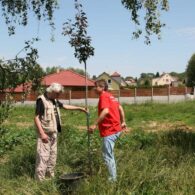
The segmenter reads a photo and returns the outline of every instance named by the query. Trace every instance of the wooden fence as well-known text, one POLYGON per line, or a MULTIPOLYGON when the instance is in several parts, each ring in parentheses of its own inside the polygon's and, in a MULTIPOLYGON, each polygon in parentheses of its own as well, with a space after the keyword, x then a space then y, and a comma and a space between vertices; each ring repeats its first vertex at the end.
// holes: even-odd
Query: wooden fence
MULTIPOLYGON (((151 97, 151 101, 152 100, 154 96, 166 96, 168 97, 174 95, 185 95, 192 92, 192 88, 186 87, 165 87, 163 88, 138 88, 128 89, 114 90, 110 91, 116 98, 125 97, 135 97, 133 98, 140 97, 151 97)), ((70 91, 65 91, 64 93, 60 95, 59 99, 65 100, 80 99, 84 99, 85 97, 85 91, 72 91, 68 90, 70 91)), ((13 95, 14 99, 16 102, 21 101, 35 101, 38 95, 38 94, 34 92, 30 92, 32 93, 25 95, 25 93, 14 93, 13 95)), ((89 92, 88 90, 88 98, 98 98, 98 96, 95 92, 94 90, 90 90, 89 92)), ((0 100, 2 100, 5 98, 5 94, 4 93, 0 93, 0 100)))

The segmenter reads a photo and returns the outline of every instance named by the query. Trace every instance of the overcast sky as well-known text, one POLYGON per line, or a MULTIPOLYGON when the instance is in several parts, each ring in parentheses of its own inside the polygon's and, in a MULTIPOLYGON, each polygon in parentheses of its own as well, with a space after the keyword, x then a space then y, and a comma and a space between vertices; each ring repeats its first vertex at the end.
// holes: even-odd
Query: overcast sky
MULTIPOLYGON (((88 74, 97 76, 103 72, 112 73, 116 71, 120 73, 124 77, 128 76, 139 77, 141 73, 171 72, 174 71, 180 73, 185 71, 188 62, 193 53, 195 53, 195 0, 170 0, 170 8, 169 12, 163 12, 162 21, 166 23, 166 27, 162 30, 162 39, 158 40, 156 37, 152 37, 152 44, 148 46, 144 44, 144 39, 132 40, 132 33, 135 28, 134 24, 130 20, 130 15, 127 10, 123 7, 120 0, 83 0, 84 10, 87 14, 89 24, 88 33, 92 38, 92 44, 95 49, 95 54, 88 62, 88 74)), ((62 24, 69 18, 73 18, 75 13, 73 0, 61 0, 61 9, 56 12, 55 19, 56 24, 55 39, 54 43, 50 41, 51 35, 51 30, 49 26, 43 22, 40 23, 32 18, 29 26, 25 28, 21 27, 17 28, 16 35, 9 37, 7 31, 6 25, 1 22, 0 35, 0 58, 6 59, 13 58, 24 46, 25 41, 37 36, 41 39, 36 45, 39 51, 39 63, 44 68, 48 66, 60 66, 64 68, 70 67, 79 68, 83 68, 83 64, 79 64, 77 59, 74 58, 74 51, 68 43, 68 39, 61 35, 62 29, 62 24)))

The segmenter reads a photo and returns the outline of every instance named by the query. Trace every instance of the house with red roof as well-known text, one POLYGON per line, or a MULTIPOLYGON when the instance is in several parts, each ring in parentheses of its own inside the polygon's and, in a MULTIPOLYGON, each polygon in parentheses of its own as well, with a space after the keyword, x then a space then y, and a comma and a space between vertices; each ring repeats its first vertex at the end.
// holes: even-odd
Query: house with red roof
MULTIPOLYGON (((85 81, 85 76, 79 74, 71 70, 64 70, 51 74, 47 75, 41 79, 41 84, 43 87, 47 87, 53 83, 60 83, 63 87, 64 85, 65 90, 78 91, 84 91, 85 89, 86 84, 85 81)), ((29 84, 21 85, 17 86, 14 90, 15 93, 20 93, 30 89, 31 84, 27 83, 29 84)), ((87 78, 87 82, 88 88, 89 90, 93 88, 95 86, 93 80, 87 78)))
MULTIPOLYGON (((42 85, 47 87, 48 86, 55 82, 56 83, 60 83, 63 87, 64 85, 65 89, 69 89, 73 91, 81 90, 85 90, 85 84, 86 86, 85 80, 85 76, 82 75, 75 72, 71 70, 63 70, 46 76, 44 77, 43 78, 41 82, 42 85)), ((94 83, 94 81, 90 79, 87 79, 87 83, 89 90, 95 86, 94 83)))

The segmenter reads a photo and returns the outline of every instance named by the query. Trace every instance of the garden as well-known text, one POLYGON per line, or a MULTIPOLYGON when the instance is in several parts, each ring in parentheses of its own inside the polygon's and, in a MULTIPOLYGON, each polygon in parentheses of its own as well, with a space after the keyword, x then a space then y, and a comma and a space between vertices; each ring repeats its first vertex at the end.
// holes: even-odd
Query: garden
MULTIPOLYGON (((107 181, 107 171, 101 155, 101 141, 98 130, 90 136, 90 154, 88 148, 88 137, 86 129, 86 118, 85 114, 78 112, 66 111, 62 111, 62 118, 63 126, 62 131, 58 137, 58 156, 56 170, 56 175, 54 179, 41 182, 37 182, 34 178, 34 174, 36 153, 36 130, 34 124, 34 114, 35 110, 34 106, 25 105, 14 107, 8 117, 1 126, 0 137, 0 194, 22 194, 26 195, 49 194, 53 195, 70 193, 75 194, 161 194, 195 194, 195 154, 195 105, 193 101, 170 104, 156 104, 152 103, 124 105, 128 130, 124 132, 116 144, 115 151, 115 157, 117 161, 117 165, 118 179, 116 183, 111 183, 107 181), (75 188, 64 187, 62 182, 59 178, 63 174, 74 172, 84 172, 84 177, 75 188), (92 172, 90 172, 89 165, 89 153, 91 160, 92 172)), ((90 124, 95 120, 97 113, 97 107, 90 107, 90 124)))

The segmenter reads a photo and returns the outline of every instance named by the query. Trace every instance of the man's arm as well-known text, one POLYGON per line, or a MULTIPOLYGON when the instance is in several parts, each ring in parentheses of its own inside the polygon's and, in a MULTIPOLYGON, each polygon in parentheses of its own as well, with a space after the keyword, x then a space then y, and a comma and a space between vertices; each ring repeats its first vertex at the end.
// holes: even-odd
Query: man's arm
POLYGON ((44 131, 41 125, 41 122, 39 118, 39 115, 36 115, 34 119, 36 127, 37 127, 37 130, 40 136, 40 137, 44 143, 47 143, 48 141, 48 136, 47 135, 44 131))
POLYGON ((37 128, 37 132, 44 143, 47 143, 48 141, 48 137, 46 133, 44 131, 41 124, 40 117, 43 116, 45 111, 44 110, 44 105, 42 101, 43 100, 39 98, 36 102, 35 119, 34 117, 35 124, 37 128))
POLYGON ((88 113, 87 109, 86 109, 82 107, 75 106, 71 105, 64 105, 64 103, 62 107, 67 110, 78 110, 83 112, 88 113))
POLYGON ((101 123, 109 112, 109 109, 108 108, 104 108, 101 112, 99 116, 94 125, 90 126, 89 131, 90 132, 92 133, 97 127, 99 123, 100 125, 101 123))
POLYGON ((125 117, 125 114, 122 106, 120 104, 119 106, 119 111, 120 115, 121 125, 122 129, 126 129, 127 125, 126 127, 125 117))

